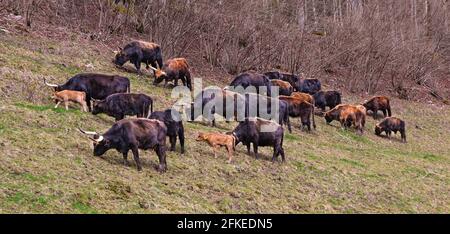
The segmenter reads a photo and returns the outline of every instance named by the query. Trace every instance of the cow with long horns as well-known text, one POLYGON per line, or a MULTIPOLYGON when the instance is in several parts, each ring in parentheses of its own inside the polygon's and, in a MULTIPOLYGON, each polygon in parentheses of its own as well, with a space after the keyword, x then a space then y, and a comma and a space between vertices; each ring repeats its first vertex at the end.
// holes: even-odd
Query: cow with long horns
POLYGON ((192 92, 192 87, 191 76, 188 64, 186 58, 174 58, 166 61, 164 65, 160 68, 158 64, 157 68, 150 66, 150 67, 155 73, 155 79, 153 83, 155 85, 160 84, 164 79, 164 87, 166 87, 169 81, 174 81, 174 86, 178 86, 178 79, 182 80, 183 85, 188 87, 192 92))
POLYGON ((158 171, 163 172, 167 171, 166 156, 166 138, 167 128, 164 123, 158 120, 153 120, 142 118, 132 118, 130 119, 124 119, 117 122, 107 131, 103 134, 91 131, 86 131, 79 128, 79 131, 90 136, 89 139, 93 140, 94 148, 93 156, 100 156, 110 149, 115 149, 123 155, 124 163, 125 165, 129 165, 127 158, 129 149, 132 151, 138 172, 142 170, 141 163, 139 157, 139 149, 145 150, 152 149, 155 151, 159 159, 159 164, 158 171))
POLYGON ((54 88, 54 91, 58 92, 64 90, 68 90, 81 91, 86 93, 86 100, 88 107, 89 111, 91 111, 91 99, 95 99, 102 100, 112 94, 119 93, 130 93, 130 82, 128 78, 120 76, 114 75, 110 75, 90 73, 82 73, 76 75, 69 79, 66 83, 61 85, 54 84, 48 83, 44 78, 44 83, 48 86, 54 88))
POLYGON ((114 63, 119 66, 123 66, 129 60, 136 68, 140 73, 141 63, 145 63, 148 70, 150 65, 154 67, 158 66, 162 66, 163 62, 161 49, 159 45, 154 43, 142 41, 133 41, 126 45, 125 45, 123 49, 119 46, 119 51, 115 51, 116 53, 114 63))

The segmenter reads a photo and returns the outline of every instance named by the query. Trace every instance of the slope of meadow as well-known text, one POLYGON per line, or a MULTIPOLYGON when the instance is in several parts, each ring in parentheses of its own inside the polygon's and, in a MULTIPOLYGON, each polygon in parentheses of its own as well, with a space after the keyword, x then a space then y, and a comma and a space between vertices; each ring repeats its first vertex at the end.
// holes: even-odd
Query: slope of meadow
MULTIPOLYGON (((52 81, 61 83, 76 73, 87 71, 123 74, 131 79, 133 92, 143 92, 155 98, 157 111, 171 106, 170 89, 154 87, 148 77, 116 69, 111 63, 111 52, 93 43, 76 41, 72 38, 61 41, 0 34, 0 213, 224 213, 450 213, 450 109, 446 106, 437 106, 392 99, 393 113, 407 121, 407 144, 401 144, 397 137, 390 140, 373 135, 374 120, 369 117, 364 136, 358 136, 354 132, 341 130, 336 123, 328 127, 323 119, 317 116, 318 129, 308 134, 297 129, 291 134, 284 135, 287 163, 270 163, 271 148, 262 148, 263 159, 257 160, 245 154, 245 147, 238 145, 234 162, 228 165, 223 148, 218 159, 214 159, 210 148, 194 139, 199 131, 230 131, 235 124, 220 123, 217 129, 198 123, 186 123, 187 153, 182 156, 178 153, 168 152, 168 172, 160 175, 154 168, 157 162, 156 154, 149 151, 141 153, 144 170, 139 173, 131 159, 131 167, 122 166, 122 156, 111 150, 101 158, 92 156, 91 142, 74 129, 79 126, 102 133, 113 124, 113 119, 104 115, 95 116, 81 112, 75 107, 66 112, 63 108, 53 109, 53 104, 49 98, 51 90, 43 85, 42 79, 46 77, 52 81)), ((344 95, 344 102, 360 102, 361 98, 344 95)), ((218 83, 207 79, 206 84, 218 83)), ((292 120, 297 128, 299 120, 292 120)))

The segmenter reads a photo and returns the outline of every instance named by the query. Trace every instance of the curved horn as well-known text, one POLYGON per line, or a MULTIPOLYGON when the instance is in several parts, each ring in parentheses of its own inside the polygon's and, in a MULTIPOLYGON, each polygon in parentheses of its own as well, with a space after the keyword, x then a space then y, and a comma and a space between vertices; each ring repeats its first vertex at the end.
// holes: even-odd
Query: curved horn
MULTIPOLYGON (((94 131, 86 131, 80 128, 78 128, 79 131, 84 134, 89 135, 98 135, 98 133, 94 131)), ((103 138, 102 135, 101 138, 103 138)))
POLYGON ((159 70, 153 67, 153 66, 149 65, 149 66, 152 70, 156 71, 159 70))
POLYGON ((57 87, 59 86, 55 84, 51 84, 47 82, 45 78, 44 79, 45 86, 46 85, 50 87, 57 87))

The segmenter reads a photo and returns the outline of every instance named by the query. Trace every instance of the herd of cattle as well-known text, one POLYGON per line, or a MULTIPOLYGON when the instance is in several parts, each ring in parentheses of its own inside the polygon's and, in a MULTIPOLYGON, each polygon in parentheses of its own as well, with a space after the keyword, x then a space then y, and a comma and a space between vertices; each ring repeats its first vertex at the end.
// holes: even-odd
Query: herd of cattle
MULTIPOLYGON (((248 155, 252 144, 255 157, 258 158, 258 146, 273 147, 273 162, 280 154, 283 161, 286 159, 283 147, 284 125, 292 132, 290 118, 300 118, 301 126, 311 132, 311 119, 313 128, 316 128, 314 114, 321 114, 329 124, 336 119, 346 129, 353 126, 359 134, 363 134, 367 111, 371 111, 375 119, 378 111, 382 111, 385 118, 375 125, 375 134, 379 135, 384 131, 388 137, 393 133, 400 132, 402 141, 406 143, 405 128, 405 121, 391 116, 391 106, 388 98, 384 96, 376 96, 360 105, 341 104, 341 93, 337 91, 322 91, 320 81, 316 79, 306 79, 293 74, 277 71, 262 73, 248 71, 237 76, 227 87, 208 95, 208 89, 204 89, 195 97, 193 102, 181 112, 175 111, 171 108, 161 111, 153 111, 153 100, 149 95, 132 93, 129 79, 121 76, 92 73, 77 74, 62 85, 51 84, 44 80, 46 85, 54 88, 53 98, 57 106, 63 101, 67 110, 69 101, 81 104, 82 111, 88 111, 94 114, 104 113, 115 118, 116 122, 109 130, 102 134, 91 131, 79 130, 94 142, 94 156, 100 156, 110 149, 115 149, 123 155, 124 164, 128 165, 128 151, 132 151, 138 170, 142 170, 139 158, 139 149, 154 149, 159 159, 159 171, 163 172, 167 170, 166 157, 166 137, 169 137, 171 151, 175 151, 176 142, 178 137, 181 147, 181 153, 185 153, 185 140, 183 123, 179 115, 183 112, 190 113, 188 121, 193 121, 200 117, 209 119, 215 127, 215 114, 222 114, 227 121, 235 120, 240 122, 233 131, 225 133, 200 133, 196 139, 200 141, 205 141, 213 148, 215 157, 217 148, 224 146, 228 151, 229 161, 231 161, 235 146, 241 143, 247 147, 248 155), (266 107, 270 113, 270 105, 274 100, 278 105, 278 122, 267 120, 258 115, 250 115, 247 109, 253 98, 256 102, 263 100, 270 104, 266 107), (206 113, 193 111, 195 107, 204 110, 205 105, 210 105, 219 98, 233 101, 223 101, 206 113), (257 87, 256 92, 243 95, 229 90, 238 87, 257 87), (242 114, 236 111, 236 103, 245 103, 245 110, 242 114), (270 95, 276 85, 279 96, 270 95), (320 113, 315 113, 315 107, 321 109, 320 113), (135 114, 138 118, 124 118, 135 114), (228 111, 231 108, 235 111, 230 115, 228 111), (272 131, 262 131, 270 127, 272 131)), ((192 91, 192 83, 188 62, 183 58, 168 59, 163 65, 161 47, 153 42, 133 41, 115 53, 114 63, 119 67, 130 61, 140 73, 141 63, 145 63, 147 69, 152 69, 155 78, 153 84, 156 85, 164 80, 166 86, 171 80, 177 87, 179 78, 185 86, 192 91)))

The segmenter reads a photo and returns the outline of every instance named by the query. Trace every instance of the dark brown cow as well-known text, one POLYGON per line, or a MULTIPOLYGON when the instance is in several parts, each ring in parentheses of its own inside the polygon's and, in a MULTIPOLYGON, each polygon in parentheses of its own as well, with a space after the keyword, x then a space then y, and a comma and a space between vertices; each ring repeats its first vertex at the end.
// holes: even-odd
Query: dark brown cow
POLYGON ((119 47, 119 51, 117 51, 114 61, 115 65, 121 66, 129 61, 135 66, 138 72, 140 73, 141 63, 145 63, 148 70, 150 64, 152 67, 158 66, 162 66, 162 55, 160 45, 154 43, 142 41, 133 41, 123 47, 123 49, 119 47))
POLYGON ((93 136, 89 138, 93 141, 94 147, 94 156, 100 156, 110 149, 114 149, 123 154, 124 164, 128 165, 127 155, 130 150, 132 151, 138 171, 141 171, 142 169, 139 157, 139 149, 145 150, 152 149, 155 151, 159 159, 159 165, 158 170, 161 172, 165 172, 167 168, 166 159, 166 140, 167 128, 164 123, 158 120, 139 118, 132 118, 130 119, 124 119, 117 122, 107 131, 102 135, 95 132, 90 132, 79 129, 82 133, 93 136))
POLYGON ((391 116, 391 112, 390 101, 388 97, 384 96, 376 96, 374 97, 373 97, 364 103, 362 104, 367 110, 371 110, 373 113, 373 117, 375 118, 377 117, 377 113, 380 109, 383 113, 384 117, 391 116))
POLYGON ((151 66, 149 67, 155 71, 155 79, 153 83, 155 86, 164 80, 165 81, 164 86, 167 86, 168 82, 174 80, 174 86, 178 86, 178 79, 181 79, 183 85, 188 87, 192 91, 191 73, 190 75, 189 64, 185 58, 174 58, 166 61, 162 68, 158 67, 158 68, 151 66))
POLYGON ((398 130, 401 134, 401 138, 404 143, 406 143, 405 122, 402 120, 398 118, 394 117, 385 117, 380 123, 376 124, 375 129, 375 135, 380 136, 383 130, 390 139, 391 133, 392 132, 397 133, 398 130))
MULTIPOLYGON (((289 116, 292 117, 300 117, 302 127, 307 127, 309 132, 311 129, 311 124, 310 119, 312 116, 312 121, 314 129, 316 129, 316 126, 314 116, 314 108, 313 104, 310 103, 299 98, 290 96, 279 96, 279 99, 284 101, 288 104, 288 108, 289 116)), ((292 132, 291 128, 289 123, 288 128, 289 132, 292 132)))

